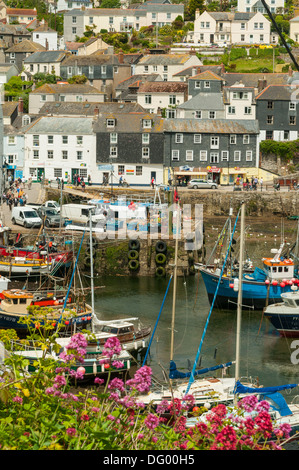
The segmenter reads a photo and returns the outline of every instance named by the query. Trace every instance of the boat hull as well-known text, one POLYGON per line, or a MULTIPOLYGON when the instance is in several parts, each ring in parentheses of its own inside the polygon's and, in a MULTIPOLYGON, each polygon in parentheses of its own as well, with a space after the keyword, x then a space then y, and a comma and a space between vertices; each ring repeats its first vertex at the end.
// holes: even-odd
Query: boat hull
POLYGON ((289 309, 294 311, 292 312, 282 312, 281 304, 276 307, 275 309, 276 305, 272 305, 268 312, 266 308, 264 312, 264 316, 270 321, 274 328, 278 331, 280 335, 287 337, 299 337, 299 312, 297 313, 294 312, 295 309, 289 309))
MULTIPOLYGON (((243 279, 242 284, 242 304, 243 308, 249 307, 257 310, 261 310, 268 304, 276 303, 281 301, 281 294, 287 292, 291 292, 291 286, 287 285, 285 287, 271 285, 267 286, 264 282, 250 281, 243 279)), ((216 308, 228 310, 237 310, 238 291, 236 291, 230 286, 232 281, 227 277, 222 277, 214 304, 216 308)), ((205 286, 210 304, 212 303, 220 277, 219 275, 209 272, 201 267, 200 270, 205 286)))

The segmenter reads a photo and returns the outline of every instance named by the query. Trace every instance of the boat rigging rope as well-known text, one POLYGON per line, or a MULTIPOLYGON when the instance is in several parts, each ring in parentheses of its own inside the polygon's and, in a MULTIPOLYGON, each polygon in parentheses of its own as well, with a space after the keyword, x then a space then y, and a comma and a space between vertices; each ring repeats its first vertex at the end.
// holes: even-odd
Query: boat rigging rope
POLYGON ((193 367, 191 372, 189 381, 186 392, 186 396, 188 394, 192 383, 194 382, 194 375, 195 371, 201 351, 202 346, 203 342, 207 329, 211 314, 213 310, 215 301, 218 293, 219 288, 223 274, 230 251, 234 234, 236 229, 237 223, 240 213, 241 209, 239 209, 235 222, 230 241, 225 258, 221 271, 215 292, 214 296, 206 323, 204 329, 204 330, 198 350, 196 356, 193 367))

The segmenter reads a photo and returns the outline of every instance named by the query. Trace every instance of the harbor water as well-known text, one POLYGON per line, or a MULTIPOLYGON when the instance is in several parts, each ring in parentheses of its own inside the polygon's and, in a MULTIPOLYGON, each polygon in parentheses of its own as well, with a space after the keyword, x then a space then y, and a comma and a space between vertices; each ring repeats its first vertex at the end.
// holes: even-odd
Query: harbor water
MULTIPOLYGON (((258 378, 261 385, 268 386, 282 385, 288 383, 298 383, 298 365, 292 363, 291 355, 295 351, 292 339, 281 337, 267 319, 263 318, 262 312, 244 308, 242 313, 241 336, 241 359, 240 370, 241 376, 258 378)), ((95 309, 98 319, 110 319, 138 317, 143 325, 155 326, 161 309, 169 278, 162 280, 154 278, 107 277, 97 280, 97 284, 104 287, 96 291, 95 300, 95 309)), ((192 368, 200 345, 210 308, 204 285, 200 273, 193 276, 179 277, 177 283, 176 309, 175 320, 174 360, 179 370, 187 372, 188 366, 192 368)), ((213 309, 201 348, 200 367, 208 367, 235 360, 235 353, 236 320, 237 316, 236 311, 228 311, 213 309)), ((156 377, 163 378, 163 367, 168 373, 169 367, 173 293, 171 284, 152 342, 148 362, 156 377)), ((234 366, 231 367, 227 374, 234 377, 234 366)), ((288 403, 294 397, 286 397, 288 403)), ((293 396, 299 394, 295 389, 293 396)), ((216 375, 221 375, 219 370, 216 375)))

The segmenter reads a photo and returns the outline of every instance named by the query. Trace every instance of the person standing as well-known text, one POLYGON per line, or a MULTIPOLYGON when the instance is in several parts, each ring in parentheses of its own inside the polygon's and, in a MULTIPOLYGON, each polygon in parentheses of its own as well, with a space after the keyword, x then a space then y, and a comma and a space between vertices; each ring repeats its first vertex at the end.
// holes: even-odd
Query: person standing
POLYGON ((263 189, 263 179, 261 176, 260 180, 261 192, 263 189))

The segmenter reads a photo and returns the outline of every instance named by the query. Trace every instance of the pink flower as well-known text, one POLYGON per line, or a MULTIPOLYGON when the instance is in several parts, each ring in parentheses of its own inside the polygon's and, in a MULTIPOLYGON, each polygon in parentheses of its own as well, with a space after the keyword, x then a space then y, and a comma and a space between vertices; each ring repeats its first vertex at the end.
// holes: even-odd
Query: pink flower
POLYGON ((109 389, 119 390, 120 391, 124 391, 124 383, 121 379, 115 378, 111 380, 108 386, 109 389))
POLYGON ((156 428, 159 424, 159 417, 151 413, 149 413, 147 417, 145 419, 144 423, 148 429, 152 430, 156 428))
POLYGON ((156 408, 157 413, 165 413, 169 408, 169 402, 167 400, 163 399, 160 404, 157 405, 157 410, 156 408))
POLYGON ((100 385, 104 383, 104 379, 102 379, 98 377, 97 376, 94 380, 94 383, 100 385))
POLYGON ((126 382, 129 387, 138 391, 142 393, 144 392, 148 392, 150 390, 151 382, 151 377, 152 373, 151 368, 147 366, 143 366, 136 372, 133 379, 131 379, 126 382))
POLYGON ((250 412, 254 410, 258 402, 258 398, 254 395, 250 395, 243 398, 242 399, 238 404, 239 407, 243 409, 247 412, 250 412))
POLYGON ((13 402, 21 404, 23 403, 23 401, 22 397, 18 396, 15 396, 12 400, 13 402))
POLYGON ((215 439, 216 442, 220 444, 220 448, 226 450, 235 450, 236 448, 237 440, 236 433, 232 426, 227 425, 222 428, 218 434, 215 439))
POLYGON ((124 368, 124 363, 121 361, 113 361, 112 364, 112 366, 118 369, 120 369, 124 368))
POLYGON ((75 428, 68 428, 66 431, 66 433, 70 436, 75 436, 77 431, 76 430, 75 428))
POLYGON ((109 356, 107 357, 111 358, 115 355, 119 355, 122 349, 119 339, 116 337, 110 337, 106 341, 102 352, 104 356, 109 356))

